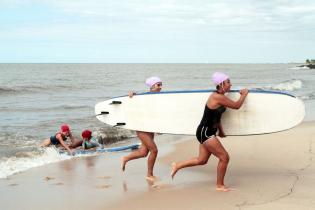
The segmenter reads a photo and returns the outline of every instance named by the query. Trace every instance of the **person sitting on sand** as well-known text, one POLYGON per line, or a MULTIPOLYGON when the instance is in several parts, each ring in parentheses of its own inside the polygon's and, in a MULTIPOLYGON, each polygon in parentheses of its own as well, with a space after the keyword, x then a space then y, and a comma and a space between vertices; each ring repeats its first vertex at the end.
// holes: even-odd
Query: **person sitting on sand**
POLYGON ((75 150, 72 148, 75 148, 81 145, 82 143, 82 141, 75 138, 73 136, 70 130, 70 128, 67 124, 63 124, 60 128, 60 131, 55 134, 56 135, 49 137, 51 138, 46 139, 42 142, 41 146, 46 147, 52 145, 58 146, 61 145, 69 152, 69 154, 73 155, 75 150), (71 142, 68 146, 65 142, 69 136, 71 142))
POLYGON ((212 79, 215 85, 217 90, 210 95, 206 103, 203 116, 201 121, 196 131, 196 136, 200 144, 199 147, 199 156, 194 158, 179 162, 175 163, 176 162, 172 163, 172 170, 171 175, 172 179, 179 170, 186 167, 190 167, 198 165, 203 165, 207 163, 211 155, 212 154, 218 158, 219 160, 217 168, 217 175, 216 190, 221 191, 230 191, 231 188, 226 187, 224 183, 224 179, 229 161, 229 155, 223 146, 220 142, 217 136, 217 131, 219 137, 226 137, 222 127, 221 122, 221 115, 223 114, 227 107, 233 109, 239 109, 242 105, 248 93, 247 89, 240 90, 240 98, 236 101, 231 100, 226 96, 224 94, 230 91, 232 85, 228 76, 222 73, 217 72, 213 74, 212 79))
MULTIPOLYGON (((153 170, 156 159, 158 153, 158 149, 154 141, 154 133, 149 132, 137 131, 136 130, 137 135, 141 142, 141 145, 139 149, 134 151, 128 155, 123 157, 122 160, 122 172, 123 170, 124 172, 126 163, 131 160, 146 157, 149 155, 147 165, 147 174, 146 179, 150 181, 154 181, 158 178, 153 175, 153 170)), ((162 82, 160 78, 158 77, 151 77, 146 80, 146 85, 150 88, 150 92, 160 92, 162 87, 162 82)), ((135 93, 133 92, 129 92, 129 97, 132 98, 135 93)))
POLYGON ((82 147, 84 149, 90 149, 95 148, 100 146, 100 144, 95 141, 92 136, 92 131, 88 130, 84 130, 82 133, 82 140, 83 138, 82 147))

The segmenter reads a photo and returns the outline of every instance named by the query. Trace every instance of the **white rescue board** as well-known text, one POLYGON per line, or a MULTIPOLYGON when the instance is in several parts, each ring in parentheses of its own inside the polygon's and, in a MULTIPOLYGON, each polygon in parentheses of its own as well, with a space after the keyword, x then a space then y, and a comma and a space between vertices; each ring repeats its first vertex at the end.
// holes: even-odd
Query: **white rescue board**
MULTIPOLYGON (((206 102, 209 96, 214 90, 198 90, 196 91, 168 91, 157 93, 150 92, 137 94, 130 98, 127 96, 113 98, 96 104, 95 109, 95 113, 98 119, 106 124, 132 130, 160 133, 191 135, 195 135, 196 129, 200 122, 203 114, 206 102)), ((301 100, 290 94, 276 91, 254 90, 250 90, 248 95, 242 107, 237 110, 227 108, 222 117, 221 122, 226 135, 253 135, 277 132, 289 129, 301 123, 305 115, 305 107, 301 100)), ((233 100, 237 100, 240 97, 239 90, 233 90, 225 95, 233 100)))

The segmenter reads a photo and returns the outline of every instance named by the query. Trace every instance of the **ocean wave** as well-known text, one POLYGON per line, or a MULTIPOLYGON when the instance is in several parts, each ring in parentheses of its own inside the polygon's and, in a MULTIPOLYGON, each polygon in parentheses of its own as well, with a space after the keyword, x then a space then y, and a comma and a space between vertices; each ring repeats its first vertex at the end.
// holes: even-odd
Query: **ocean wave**
POLYGON ((70 110, 75 109, 83 109, 90 108, 88 109, 93 108, 95 108, 87 105, 63 105, 58 107, 54 107, 51 109, 66 109, 64 110, 72 109, 70 110))
POLYGON ((58 162, 64 160, 70 159, 72 157, 71 156, 59 154, 58 150, 57 150, 53 147, 49 147, 36 152, 24 152, 18 153, 14 156, 7 158, 2 158, 0 161, 0 178, 6 178, 11 175, 25 171, 31 168, 32 168, 44 165, 51 163, 58 162))
POLYGON ((76 88, 70 85, 46 85, 42 84, 44 85, 28 85, 10 86, 0 86, 0 95, 3 94, 16 94, 33 93, 46 91, 50 91, 50 90, 54 91, 62 89, 63 90, 71 90, 76 88))
POLYGON ((16 92, 18 91, 14 88, 7 87, 3 86, 0 86, 0 94, 11 94, 16 92))
POLYGON ((310 93, 312 94, 298 96, 300 99, 304 101, 313 100, 315 99, 315 93, 310 93))
POLYGON ((105 126, 107 127, 101 128, 95 133, 100 144, 111 144, 116 142, 125 140, 125 139, 137 137, 135 131, 132 131, 119 128, 111 127, 105 126))
POLYGON ((272 86, 268 86, 266 87, 274 90, 289 91, 291 91, 301 89, 303 85, 303 82, 300 80, 292 79, 294 80, 285 81, 279 84, 272 86))
POLYGON ((84 105, 59 105, 61 106, 45 107, 44 108, 38 107, 25 107, 21 108, 11 107, 0 107, 0 111, 9 112, 20 112, 18 111, 25 112, 35 112, 33 111, 40 112, 56 111, 71 110, 82 110, 93 109, 93 107, 92 106, 84 105))
POLYGON ((6 132, 2 132, 0 135, 0 146, 6 146, 4 147, 11 146, 17 146, 17 145, 21 147, 25 146, 27 147, 35 144, 36 142, 36 137, 31 135, 26 135, 18 132, 14 133, 6 132), (24 143, 21 143, 22 142, 24 143))

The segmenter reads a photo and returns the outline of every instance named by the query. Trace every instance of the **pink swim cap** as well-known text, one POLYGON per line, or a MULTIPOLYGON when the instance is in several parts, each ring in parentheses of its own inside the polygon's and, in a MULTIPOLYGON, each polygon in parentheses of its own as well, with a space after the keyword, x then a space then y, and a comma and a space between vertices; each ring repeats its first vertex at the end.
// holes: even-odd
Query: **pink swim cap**
POLYGON ((215 72, 212 76, 212 80, 215 85, 219 85, 220 84, 226 80, 229 79, 229 76, 223 73, 219 72, 215 72))
POLYGON ((157 83, 162 82, 162 80, 158 77, 151 77, 147 79, 146 80, 145 84, 150 87, 151 87, 157 83))

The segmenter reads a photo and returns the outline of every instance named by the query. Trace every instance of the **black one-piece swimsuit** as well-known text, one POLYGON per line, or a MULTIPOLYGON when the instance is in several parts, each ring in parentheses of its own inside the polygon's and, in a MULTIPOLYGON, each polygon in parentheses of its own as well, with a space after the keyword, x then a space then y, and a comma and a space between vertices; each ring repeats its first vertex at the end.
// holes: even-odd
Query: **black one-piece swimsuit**
POLYGON ((207 104, 206 104, 203 116, 201 121, 196 131, 196 136, 199 142, 202 144, 208 139, 216 135, 217 130, 221 119, 222 114, 225 112, 226 108, 223 106, 219 106, 218 108, 214 109, 212 109, 208 108, 207 104))

